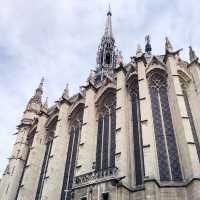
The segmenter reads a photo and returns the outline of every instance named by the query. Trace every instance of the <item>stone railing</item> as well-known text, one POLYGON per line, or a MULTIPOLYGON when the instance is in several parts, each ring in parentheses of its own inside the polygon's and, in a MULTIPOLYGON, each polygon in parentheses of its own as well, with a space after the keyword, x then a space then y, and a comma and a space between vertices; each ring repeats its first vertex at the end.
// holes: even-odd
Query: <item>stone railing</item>
POLYGON ((76 186, 84 184, 87 184, 89 182, 95 181, 95 180, 108 177, 117 177, 117 173, 118 169, 119 168, 116 167, 112 168, 102 169, 98 171, 94 171, 89 173, 78 176, 77 175, 74 179, 74 185, 76 186))

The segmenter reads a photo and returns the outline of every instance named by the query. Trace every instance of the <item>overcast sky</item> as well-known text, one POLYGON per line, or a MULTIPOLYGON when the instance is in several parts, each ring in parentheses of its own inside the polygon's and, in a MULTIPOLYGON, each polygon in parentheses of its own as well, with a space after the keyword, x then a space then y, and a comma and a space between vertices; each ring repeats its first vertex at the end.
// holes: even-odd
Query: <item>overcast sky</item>
POLYGON ((188 61, 188 46, 191 44, 199 56, 200 54, 200 0, 125 0, 49 0, 0 0, 0 105, 0 174, 2 174, 8 161, 15 138, 12 134, 16 132, 16 127, 19 123, 27 102, 34 93, 35 88, 37 87, 42 76, 45 76, 44 93, 44 97, 48 96, 50 105, 59 98, 66 84, 69 83, 70 87, 70 94, 76 93, 80 85, 84 84, 90 69, 95 68, 97 47, 103 34, 105 23, 108 4, 111 3, 112 15, 113 31, 117 46, 122 52, 125 63, 129 62, 129 58, 135 54, 136 47, 139 42, 144 47, 144 36, 150 33, 153 52, 153 54, 164 54, 164 40, 165 36, 169 37, 175 49, 183 48, 182 57, 188 61))

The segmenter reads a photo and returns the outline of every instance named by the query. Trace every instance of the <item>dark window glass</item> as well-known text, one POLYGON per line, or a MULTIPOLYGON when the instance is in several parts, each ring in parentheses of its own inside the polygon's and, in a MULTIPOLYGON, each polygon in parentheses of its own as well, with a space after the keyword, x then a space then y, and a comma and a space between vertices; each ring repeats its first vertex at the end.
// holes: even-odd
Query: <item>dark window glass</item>
POLYGON ((102 200, 108 200, 109 198, 109 193, 107 192, 108 193, 103 193, 102 196, 102 200))
POLYGON ((136 79, 135 78, 129 86, 130 93, 131 97, 132 109, 132 117, 133 135, 133 144, 134 152, 133 152, 135 171, 135 184, 138 185, 142 185, 143 183, 143 178, 144 174, 143 172, 144 168, 143 163, 143 156, 142 137, 141 131, 140 116, 140 112, 139 97, 138 80, 136 79))
POLYGON ((106 64, 110 64, 111 62, 111 56, 108 52, 106 55, 106 64))
POLYGON ((159 169, 160 179, 162 181, 171 181, 169 180, 177 181, 182 181, 182 176, 178 153, 175 136, 172 122, 171 113, 169 105, 167 90, 167 80, 165 76, 160 72, 155 72, 150 75, 149 81, 149 85, 151 100, 152 109, 154 125, 155 134, 157 151, 159 169))

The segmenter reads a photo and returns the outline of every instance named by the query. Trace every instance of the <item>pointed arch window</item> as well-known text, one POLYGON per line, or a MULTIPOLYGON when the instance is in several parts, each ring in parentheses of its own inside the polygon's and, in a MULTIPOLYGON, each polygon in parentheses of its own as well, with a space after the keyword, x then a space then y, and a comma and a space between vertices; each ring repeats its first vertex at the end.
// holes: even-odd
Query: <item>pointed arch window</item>
POLYGON ((198 158, 200 163, 200 145, 196 129, 195 125, 194 120, 191 109, 188 97, 187 90, 188 85, 187 84, 184 80, 180 78, 180 81, 183 93, 185 103, 187 112, 188 115, 191 128, 194 141, 197 152, 198 158))
POLYGON ((131 96, 132 111, 132 115, 133 139, 133 152, 135 171, 135 184, 137 185, 141 185, 143 184, 144 172, 143 152, 142 136, 140 120, 140 114, 139 95, 138 81, 137 77, 134 77, 134 78, 128 86, 129 92, 131 96))
POLYGON ((101 171, 114 168, 115 166, 115 148, 116 144, 115 139, 116 119, 116 97, 115 93, 111 92, 109 94, 108 92, 98 106, 99 113, 98 118, 98 130, 97 137, 96 158, 96 171, 101 171))
POLYGON ((79 140, 82 126, 83 114, 83 109, 84 105, 82 105, 81 108, 78 109, 72 113, 71 120, 71 124, 69 130, 69 139, 67 155, 67 160, 66 160, 64 176, 62 190, 61 196, 61 200, 70 200, 71 198, 73 182, 75 169, 77 153, 79 140))
POLYGON ((168 98, 168 88, 166 75, 162 71, 158 70, 152 72, 148 77, 149 83, 149 87, 153 117, 155 136, 157 151, 159 171, 161 181, 182 181, 182 175, 181 168, 179 160, 178 151, 174 131, 171 114, 168 98))
POLYGON ((40 200, 42 196, 42 194, 44 183, 46 177, 47 171, 48 166, 50 157, 51 155, 51 151, 56 128, 58 117, 55 117, 52 121, 48 126, 47 129, 46 144, 46 148, 44 156, 41 170, 39 179, 38 186, 36 194, 36 200, 40 200))
POLYGON ((106 53, 106 64, 109 64, 107 65, 111 64, 111 57, 110 53, 106 53))

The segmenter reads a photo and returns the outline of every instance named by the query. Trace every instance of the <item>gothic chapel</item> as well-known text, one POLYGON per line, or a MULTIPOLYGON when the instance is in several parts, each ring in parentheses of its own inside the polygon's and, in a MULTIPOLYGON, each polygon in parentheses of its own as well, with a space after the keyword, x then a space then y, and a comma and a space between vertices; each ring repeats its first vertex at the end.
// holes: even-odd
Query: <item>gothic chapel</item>
POLYGON ((96 69, 91 71, 86 83, 81 89, 79 93, 73 96, 69 96, 68 85, 65 89, 61 97, 53 106, 49 107, 47 102, 42 103, 43 85, 43 79, 28 103, 16 132, 16 140, 6 169, 0 183, 0 200, 200 200, 200 83, 200 62, 193 49, 189 47, 190 62, 183 61, 180 56, 181 49, 174 50, 168 38, 166 38, 164 55, 152 55, 150 36, 146 37, 145 51, 138 45, 137 51, 128 64, 124 64, 122 54, 115 48, 115 40, 113 35, 111 19, 112 15, 110 9, 107 14, 105 31, 98 48, 96 69))

